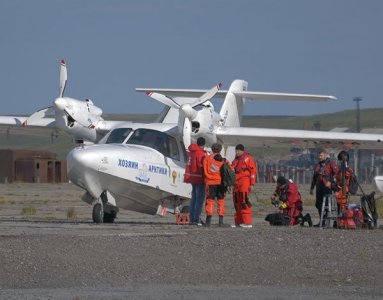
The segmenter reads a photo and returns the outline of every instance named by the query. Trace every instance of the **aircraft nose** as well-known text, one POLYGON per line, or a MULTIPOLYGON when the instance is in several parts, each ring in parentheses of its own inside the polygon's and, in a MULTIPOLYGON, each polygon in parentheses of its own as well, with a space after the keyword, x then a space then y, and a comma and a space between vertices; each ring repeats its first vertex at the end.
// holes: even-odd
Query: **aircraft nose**
POLYGON ((62 110, 64 110, 66 106, 66 100, 62 98, 57 98, 54 102, 55 105, 57 109, 62 110))
POLYGON ((85 189, 95 198, 96 198, 102 193, 103 189, 102 185, 100 182, 98 173, 99 167, 100 169, 101 158, 98 152, 93 149, 90 145, 89 148, 76 148, 69 152, 67 158, 68 179, 74 184, 85 189))
POLYGON ((68 178, 73 182, 77 182, 80 180, 84 180, 84 175, 92 173, 92 171, 97 170, 99 166, 100 158, 97 152, 91 151, 93 149, 81 148, 76 148, 68 153, 67 158, 68 178))
POLYGON ((71 168, 82 169, 86 168, 87 169, 97 169, 99 160, 100 160, 99 156, 97 152, 91 151, 93 149, 83 148, 76 148, 74 149, 68 153, 67 159, 68 165, 71 168))

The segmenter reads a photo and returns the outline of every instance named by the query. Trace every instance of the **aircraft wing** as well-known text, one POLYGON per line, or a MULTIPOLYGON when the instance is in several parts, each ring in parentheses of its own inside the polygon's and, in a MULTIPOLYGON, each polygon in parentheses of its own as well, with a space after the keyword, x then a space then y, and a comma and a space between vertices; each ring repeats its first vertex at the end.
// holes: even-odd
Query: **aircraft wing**
MULTIPOLYGON (((230 92, 237 96, 254 100, 276 100, 299 101, 320 101, 337 100, 337 98, 333 96, 329 95, 303 94, 289 93, 258 92, 257 91, 230 91, 230 92)), ((191 98, 199 98, 209 90, 185 89, 169 89, 147 88, 136 88, 136 92, 145 92, 149 91, 159 93, 166 95, 170 97, 191 98)), ((214 97, 225 98, 229 91, 228 90, 221 90, 216 93, 214 97)))
POLYGON ((48 118, 30 119, 30 117, 20 116, 0 116, 0 126, 26 126, 47 127, 55 127, 55 119, 53 118, 48 118), (30 120, 31 122, 28 121, 30 120))
POLYGON ((216 132, 217 138, 226 145, 234 145, 241 143, 250 147, 268 146, 289 145, 300 145, 305 146, 342 148, 375 149, 383 149, 383 134, 348 133, 339 132, 317 131, 301 130, 279 129, 258 128, 240 127, 219 127, 216 132))
POLYGON ((0 125, 20 126, 51 127, 55 127, 54 108, 52 107, 48 107, 37 111, 28 117, 22 116, 0 116, 0 125))

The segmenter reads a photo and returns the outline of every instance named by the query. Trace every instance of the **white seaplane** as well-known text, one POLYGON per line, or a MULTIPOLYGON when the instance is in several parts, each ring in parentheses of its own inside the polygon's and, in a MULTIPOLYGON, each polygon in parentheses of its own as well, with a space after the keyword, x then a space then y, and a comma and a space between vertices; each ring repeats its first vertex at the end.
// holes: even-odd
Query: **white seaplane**
POLYGON ((22 116, 0 116, 0 125, 34 127, 47 127, 62 130, 79 142, 89 142, 94 143, 99 141, 108 132, 112 129, 123 124, 130 123, 127 121, 121 121, 105 120, 102 118, 103 110, 98 107, 89 99, 82 101, 68 97, 63 97, 67 82, 67 68, 64 60, 60 61, 60 90, 59 97, 54 100, 53 105, 47 108, 39 110, 28 117, 22 116))
POLYGON ((199 137, 205 137, 208 147, 216 142, 223 143, 224 150, 241 142, 247 146, 260 146, 270 143, 301 143, 327 146, 331 145, 339 148, 360 147, 382 147, 383 135, 375 134, 345 133, 317 131, 256 128, 241 127, 240 122, 246 99, 323 101, 336 100, 334 96, 257 92, 247 91, 248 82, 241 80, 234 80, 228 90, 219 90, 220 84, 209 90, 151 89, 136 89, 172 108, 177 114, 178 122, 174 123, 124 124, 113 129, 97 144, 78 147, 72 150, 67 156, 69 180, 86 191, 82 199, 93 206, 92 220, 97 223, 114 221, 120 208, 154 215, 160 209, 166 207, 178 212, 190 200, 191 186, 183 182, 187 147, 199 137), (224 102, 218 114, 209 100, 214 97, 224 97, 224 102))

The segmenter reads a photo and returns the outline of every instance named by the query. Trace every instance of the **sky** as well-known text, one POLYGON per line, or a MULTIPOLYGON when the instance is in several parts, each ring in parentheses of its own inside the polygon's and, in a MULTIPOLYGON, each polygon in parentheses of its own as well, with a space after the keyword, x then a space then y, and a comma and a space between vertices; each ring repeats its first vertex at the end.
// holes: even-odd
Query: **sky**
POLYGON ((383 0, 202 0, 103 0, 0 0, 0 61, 1 115, 27 115, 51 105, 59 93, 59 61, 65 59, 68 70, 68 81, 64 96, 83 100, 89 98, 106 113, 156 113, 161 111, 163 105, 140 93, 135 92, 135 88, 176 88, 209 89, 220 81, 227 90, 234 79, 248 80, 248 91, 259 91, 335 95, 338 101, 313 103, 270 101, 247 101, 244 115, 312 115, 356 108, 355 97, 362 97, 360 108, 382 108, 383 82, 383 0))

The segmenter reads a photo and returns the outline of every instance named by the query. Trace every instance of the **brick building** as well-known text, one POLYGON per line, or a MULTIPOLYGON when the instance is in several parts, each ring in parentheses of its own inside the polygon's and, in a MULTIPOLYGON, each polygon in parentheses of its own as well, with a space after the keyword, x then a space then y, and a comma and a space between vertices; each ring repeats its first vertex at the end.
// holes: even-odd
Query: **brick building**
POLYGON ((12 149, 0 149, 0 182, 4 183, 7 182, 11 183, 15 182, 38 183, 54 183, 67 182, 67 172, 66 161, 57 160, 56 154, 48 151, 20 150, 12 149))

